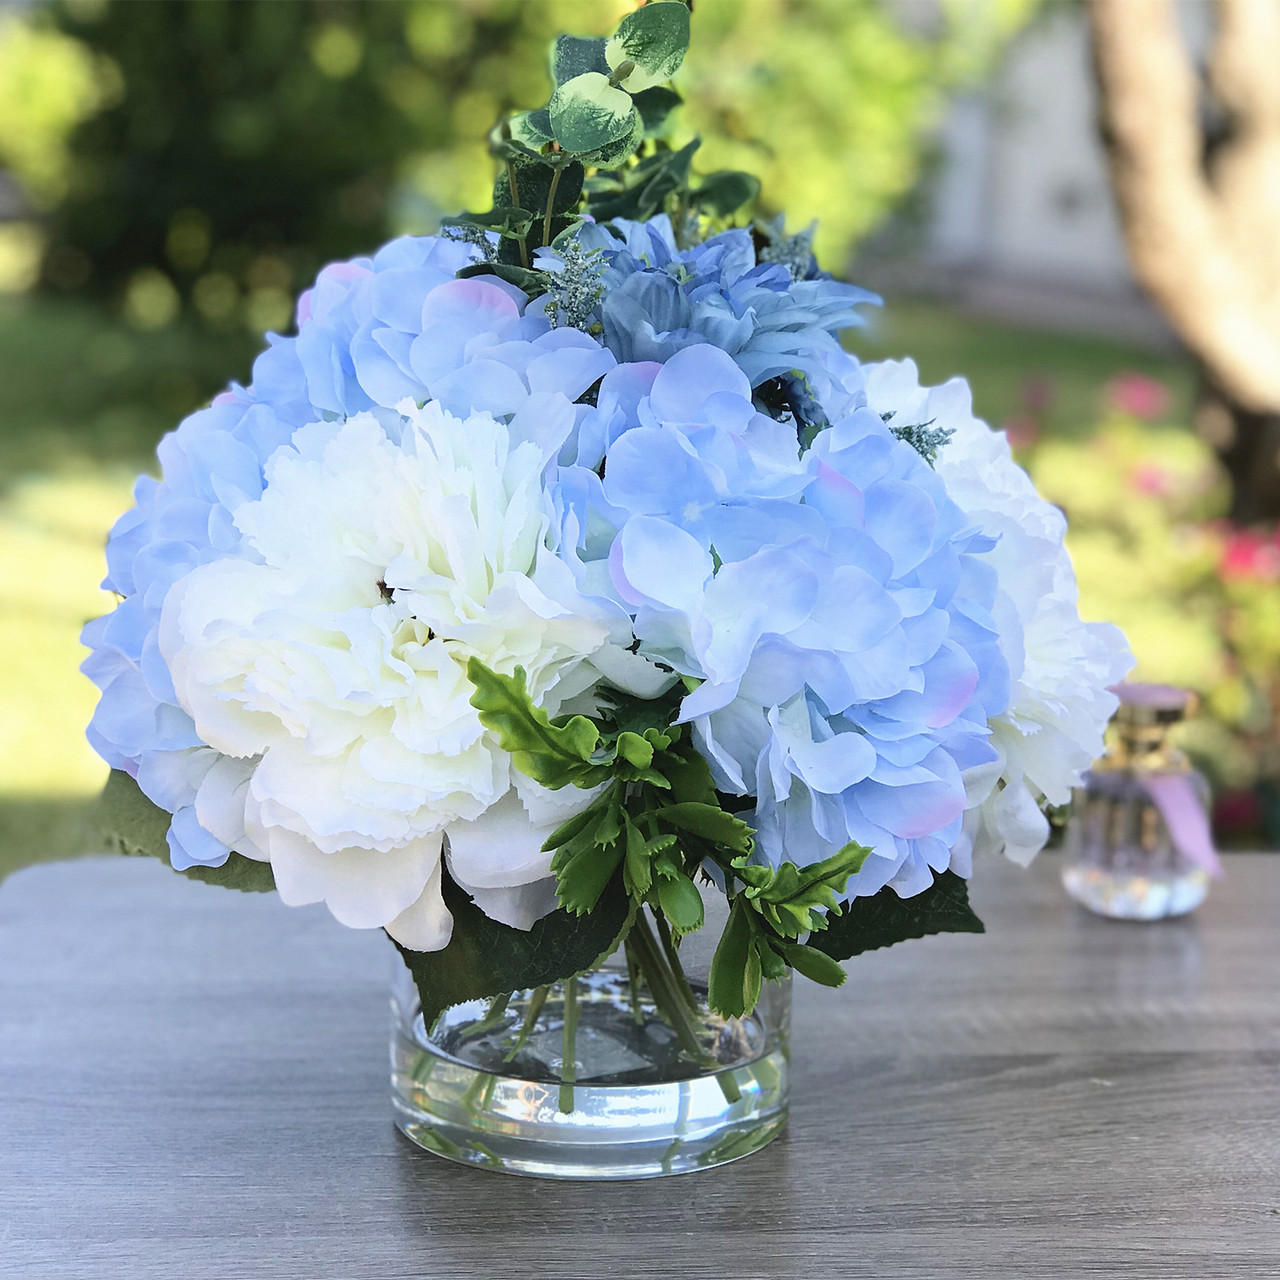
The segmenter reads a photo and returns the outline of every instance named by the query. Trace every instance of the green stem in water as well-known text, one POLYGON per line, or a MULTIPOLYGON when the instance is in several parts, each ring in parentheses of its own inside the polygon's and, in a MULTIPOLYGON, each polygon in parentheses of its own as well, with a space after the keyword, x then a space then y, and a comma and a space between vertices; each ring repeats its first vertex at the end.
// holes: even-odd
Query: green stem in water
POLYGON ((638 913, 630 936, 656 1006, 672 1027, 687 1055, 700 1066, 714 1075, 727 1101, 731 1104, 740 1100, 740 1092, 732 1077, 719 1071, 719 1064, 699 1041, 690 1010, 676 978, 666 960, 642 910, 638 913))
POLYGON ((501 1023, 506 1012, 512 993, 506 993, 493 998, 483 1019, 472 1026, 467 1034, 473 1037, 483 1035, 501 1023))
POLYGON ((570 977, 564 984, 563 1056, 558 1104, 560 1112, 568 1114, 574 1111, 574 1083, 576 1079, 576 1036, 578 1021, 578 1002, 577 979, 570 977))
POLYGON ((633 1020, 637 1026, 644 1026, 645 1015, 640 993, 640 985, 642 978, 642 970, 629 937, 624 942, 624 951, 628 974, 628 989, 633 1020))
MULTIPOLYGON (((514 163, 509 159, 506 164, 510 196, 513 208, 520 208, 520 203, 514 163)), ((518 241, 522 267, 528 268, 530 264, 526 240, 523 237, 518 241)))
POLYGON ((540 1015, 548 997, 548 988, 544 986, 534 989, 530 996, 523 1021, 515 1042, 504 1058, 504 1062, 510 1063, 525 1045, 540 1015))
POLYGON ((553 170, 546 206, 543 229, 543 247, 549 247, 551 243, 551 231, 554 209, 554 203, 557 190, 560 181, 562 170, 558 167, 553 170))
POLYGON ((691 1013, 697 1015, 699 1011, 696 997, 680 962, 678 950, 674 942, 668 921, 661 910, 655 910, 654 915, 659 937, 676 986, 691 1013))

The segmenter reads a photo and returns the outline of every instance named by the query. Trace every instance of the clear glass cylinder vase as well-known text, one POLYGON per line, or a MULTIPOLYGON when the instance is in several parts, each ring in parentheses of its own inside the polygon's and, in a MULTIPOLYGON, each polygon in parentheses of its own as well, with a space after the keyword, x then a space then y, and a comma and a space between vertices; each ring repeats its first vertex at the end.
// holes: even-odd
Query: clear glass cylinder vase
POLYGON ((744 1018, 724 1018, 707 1008, 705 974, 690 972, 680 1009, 671 1008, 669 989, 659 1001, 622 950, 599 967, 568 981, 453 1006, 426 1028, 413 979, 398 957, 392 983, 391 1074, 397 1125, 414 1143, 445 1158, 499 1171, 552 1178, 609 1180, 651 1178, 711 1167, 751 1154, 777 1136, 785 1125, 788 1101, 790 979, 766 983, 757 1008, 744 1018))

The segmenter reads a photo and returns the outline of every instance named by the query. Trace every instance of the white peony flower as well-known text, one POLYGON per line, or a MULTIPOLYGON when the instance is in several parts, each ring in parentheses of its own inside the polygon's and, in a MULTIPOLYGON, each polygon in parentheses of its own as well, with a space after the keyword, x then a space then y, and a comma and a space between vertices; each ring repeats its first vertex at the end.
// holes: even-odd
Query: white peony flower
POLYGON ((405 946, 423 950, 446 946, 453 924, 441 897, 442 845, 447 835, 452 876, 495 918, 526 929, 555 902, 544 838, 591 797, 575 789, 555 795, 519 776, 471 706, 466 664, 473 654, 502 674, 524 667, 533 697, 550 710, 594 684, 600 673, 583 660, 608 646, 613 620, 578 594, 570 569, 547 546, 551 516, 542 473, 573 425, 574 408, 563 395, 533 396, 508 427, 484 412, 456 419, 434 402, 303 427, 267 461, 265 492, 233 510, 247 557, 203 564, 173 585, 164 604, 159 639, 179 699, 203 741, 223 755, 201 782, 195 808, 201 825, 240 852, 270 861, 281 897, 290 906, 324 900, 338 920, 355 927, 384 927, 405 946))
POLYGON ((1067 523, 1059 510, 1039 497, 1027 473, 1013 461, 1006 438, 973 416, 969 386, 959 377, 938 388, 920 388, 915 362, 893 361, 865 367, 868 403, 893 426, 929 425, 955 432, 939 453, 936 469, 953 501, 985 532, 1000 539, 990 555, 1000 584, 996 619, 1013 683, 1009 710, 991 720, 992 742, 1001 759, 965 775, 969 802, 963 835, 953 850, 953 868, 966 875, 973 848, 994 848, 1025 865, 1043 847, 1050 830, 1041 805, 1066 803, 1081 774, 1103 751, 1103 732, 1119 701, 1110 690, 1135 664, 1122 633, 1111 624, 1085 623, 1078 616, 1076 580, 1063 540, 1067 523))

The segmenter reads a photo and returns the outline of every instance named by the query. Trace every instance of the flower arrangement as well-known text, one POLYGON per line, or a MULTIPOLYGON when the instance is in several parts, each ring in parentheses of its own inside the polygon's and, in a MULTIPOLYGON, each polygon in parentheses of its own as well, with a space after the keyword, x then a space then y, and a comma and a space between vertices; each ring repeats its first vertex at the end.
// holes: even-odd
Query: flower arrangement
POLYGON ((845 978, 839 962, 870 947, 945 929, 980 929, 964 894, 977 848, 1028 860, 1048 836, 1042 805, 1059 804, 1096 753, 1129 655, 1115 628, 1080 622, 1060 512, 1039 498, 1002 437, 974 418, 964 382, 923 389, 910 362, 861 365, 836 337, 878 299, 819 271, 805 234, 734 222, 757 188, 744 173, 692 174, 696 146, 667 142, 690 14, 682 0, 656 0, 627 17, 610 39, 556 41, 551 102, 494 130, 495 208, 325 270, 298 304, 296 336, 270 338, 247 387, 234 386, 160 443, 161 480, 143 477, 107 548, 116 611, 86 627, 87 672, 103 691, 89 737, 113 768, 107 800, 119 848, 158 855, 188 875, 241 888, 274 888, 288 905, 322 902, 344 925, 386 929, 414 974, 427 1023, 446 1006, 571 979, 623 943, 664 1016, 682 1029, 680 939, 704 926, 704 893, 730 903, 705 998, 720 1017, 743 1017, 789 968, 831 986, 845 978))

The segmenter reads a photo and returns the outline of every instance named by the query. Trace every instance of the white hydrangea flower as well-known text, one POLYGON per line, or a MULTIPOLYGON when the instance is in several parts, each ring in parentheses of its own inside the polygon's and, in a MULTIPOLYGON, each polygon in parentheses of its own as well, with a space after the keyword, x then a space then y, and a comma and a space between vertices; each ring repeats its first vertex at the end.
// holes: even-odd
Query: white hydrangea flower
POLYGON ((1026 472, 1013 461, 1006 438, 973 416, 969 386, 959 377, 937 388, 921 388, 914 361, 891 361, 865 367, 867 401, 895 427, 928 425, 954 431, 935 464, 950 496, 983 531, 1000 539, 990 555, 1000 586, 997 623, 1013 683, 1010 709, 992 720, 992 743, 1000 754, 998 763, 970 771, 966 778, 969 803, 962 837, 953 850, 953 868, 967 876, 973 848, 1000 850, 1024 865, 1042 848, 1050 832, 1042 804, 1066 804, 1082 773, 1103 750, 1103 732, 1119 701, 1110 690, 1135 663, 1122 633, 1114 625, 1083 622, 1078 615, 1076 578, 1063 542, 1067 523, 1059 510, 1040 498, 1026 472))
POLYGON ((195 808, 202 825, 232 847, 270 862, 282 899, 291 906, 324 900, 338 920, 355 927, 384 927, 405 946, 424 951, 446 946, 453 924, 441 897, 442 839, 448 835, 450 872, 491 916, 525 929, 554 905, 554 883, 541 843, 552 829, 591 798, 575 788, 556 795, 519 776, 471 706, 466 661, 474 654, 501 674, 524 667, 533 697, 552 711, 599 679, 585 659, 609 646, 612 620, 577 592, 571 572, 546 544, 552 519, 542 474, 573 424, 573 406, 563 395, 534 396, 508 427, 484 412, 456 418, 434 403, 303 427, 267 462, 265 491, 233 511, 246 556, 197 567, 173 586, 164 604, 159 639, 179 700, 204 742, 223 755, 201 783, 195 808))

